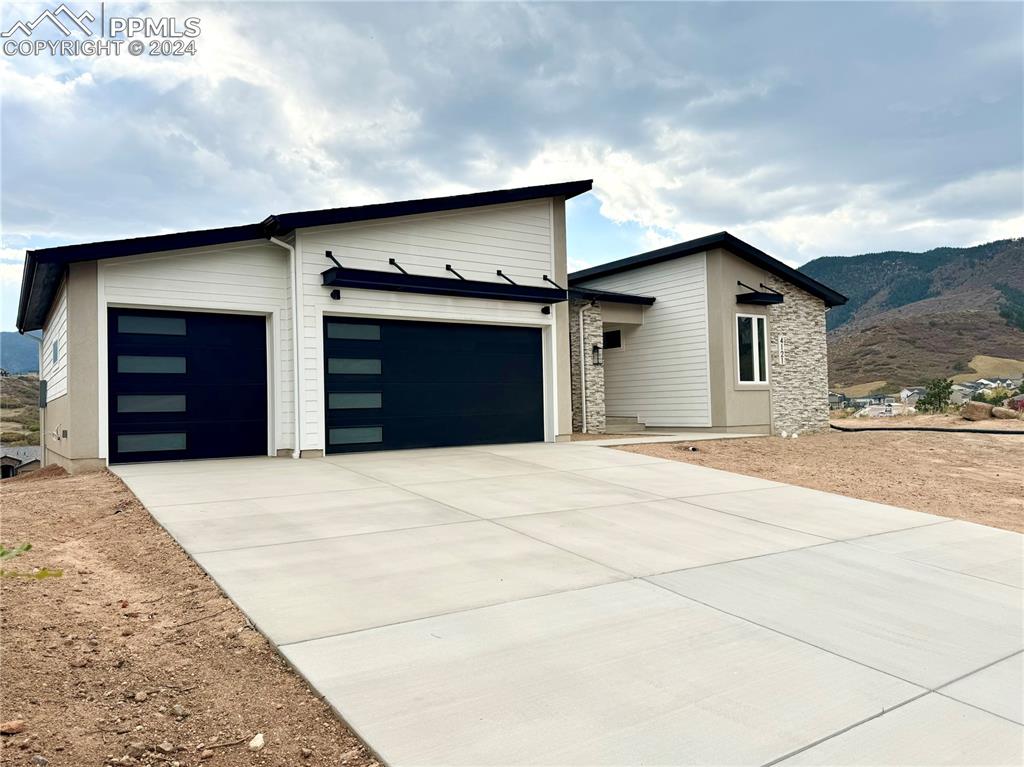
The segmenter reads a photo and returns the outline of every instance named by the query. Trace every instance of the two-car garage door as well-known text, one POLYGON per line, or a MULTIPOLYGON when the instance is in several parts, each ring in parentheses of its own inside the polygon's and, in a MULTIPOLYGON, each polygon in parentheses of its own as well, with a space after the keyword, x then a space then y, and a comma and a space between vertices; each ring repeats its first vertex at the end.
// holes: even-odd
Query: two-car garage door
POLYGON ((335 452, 534 441, 544 440, 543 364, 540 328, 342 318, 324 318, 324 394, 327 452, 335 452))
MULTIPOLYGON (((534 328, 339 318, 324 320, 324 399, 326 451, 334 452, 532 441, 544 439, 543 367, 540 329, 534 328)), ((110 309, 108 315, 108 400, 109 450, 111 463, 267 454, 268 445, 268 407, 266 317, 259 316, 110 309)))

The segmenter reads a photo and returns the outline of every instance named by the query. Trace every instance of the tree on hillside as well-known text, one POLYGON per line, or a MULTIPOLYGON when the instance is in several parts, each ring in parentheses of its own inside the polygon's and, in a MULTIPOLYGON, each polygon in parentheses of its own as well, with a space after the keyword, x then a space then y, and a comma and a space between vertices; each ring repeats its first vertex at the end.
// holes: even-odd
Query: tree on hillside
POLYGON ((918 400, 916 404, 917 411, 930 412, 938 413, 943 412, 948 408, 952 393, 953 380, 940 378, 931 380, 926 384, 925 392, 918 400))

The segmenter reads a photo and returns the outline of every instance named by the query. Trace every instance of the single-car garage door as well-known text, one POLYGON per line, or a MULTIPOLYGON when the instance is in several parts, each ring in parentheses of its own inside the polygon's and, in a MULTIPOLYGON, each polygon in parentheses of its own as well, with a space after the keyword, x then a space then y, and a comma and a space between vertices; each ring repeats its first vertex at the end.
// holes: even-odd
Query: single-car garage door
POLYGON ((266 318, 259 316, 110 309, 108 313, 109 454, 111 462, 149 461, 267 454, 267 383, 266 318))
POLYGON ((543 372, 541 329, 536 328, 336 318, 324 318, 326 444, 328 452, 538 441, 544 439, 543 372))

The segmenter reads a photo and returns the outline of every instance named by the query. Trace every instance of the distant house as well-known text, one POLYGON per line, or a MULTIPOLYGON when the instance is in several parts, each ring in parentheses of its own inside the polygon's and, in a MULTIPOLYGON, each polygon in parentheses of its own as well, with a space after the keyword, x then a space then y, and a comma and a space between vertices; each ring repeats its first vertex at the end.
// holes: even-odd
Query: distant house
POLYGON ((37 446, 22 446, 18 447, 0 447, 0 478, 5 479, 36 470, 40 467, 41 448, 37 446))
POLYGON ((901 390, 899 394, 900 400, 901 402, 912 406, 915 405, 920 398, 925 392, 925 387, 909 387, 901 390))
POLYGON ((850 401, 847 396, 839 392, 829 391, 828 396, 829 406, 830 410, 839 410, 848 407, 850 401))

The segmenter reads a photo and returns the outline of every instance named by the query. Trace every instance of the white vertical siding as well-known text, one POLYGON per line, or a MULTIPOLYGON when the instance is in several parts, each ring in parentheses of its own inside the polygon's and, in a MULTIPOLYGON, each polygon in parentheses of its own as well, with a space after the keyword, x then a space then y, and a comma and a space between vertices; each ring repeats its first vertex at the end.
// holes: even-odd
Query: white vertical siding
POLYGON ((635 328, 622 327, 622 349, 606 351, 604 364, 606 409, 607 416, 636 418, 648 426, 684 426, 705 427, 711 425, 708 349, 708 317, 706 287, 706 255, 701 253, 587 281, 587 287, 656 297, 656 303, 645 309, 643 325, 635 328))
POLYGON ((392 272, 396 269, 387 262, 392 257, 410 273, 458 279, 444 270, 447 263, 469 280, 500 281, 495 272, 498 268, 519 284, 546 286, 542 276, 555 274, 552 211, 550 199, 301 230, 295 239, 302 269, 303 359, 301 379, 303 407, 302 448, 308 450, 324 449, 322 317, 327 314, 515 325, 550 326, 555 314, 543 315, 538 304, 341 288, 341 300, 331 300, 329 288, 323 287, 321 273, 333 265, 324 255, 329 249, 345 267, 392 272))
POLYGON ((68 371, 67 334, 67 286, 66 281, 61 287, 50 316, 44 328, 43 338, 41 378, 47 381, 47 403, 67 393, 68 371), (58 353, 57 362, 53 360, 53 343, 57 343, 58 353))
POLYGON ((293 362, 288 254, 284 249, 265 243, 258 242, 227 246, 100 261, 103 310, 109 305, 241 313, 273 314, 277 324, 266 341, 271 354, 270 364, 275 436, 273 449, 284 449, 294 447, 294 409, 292 379, 293 362))

